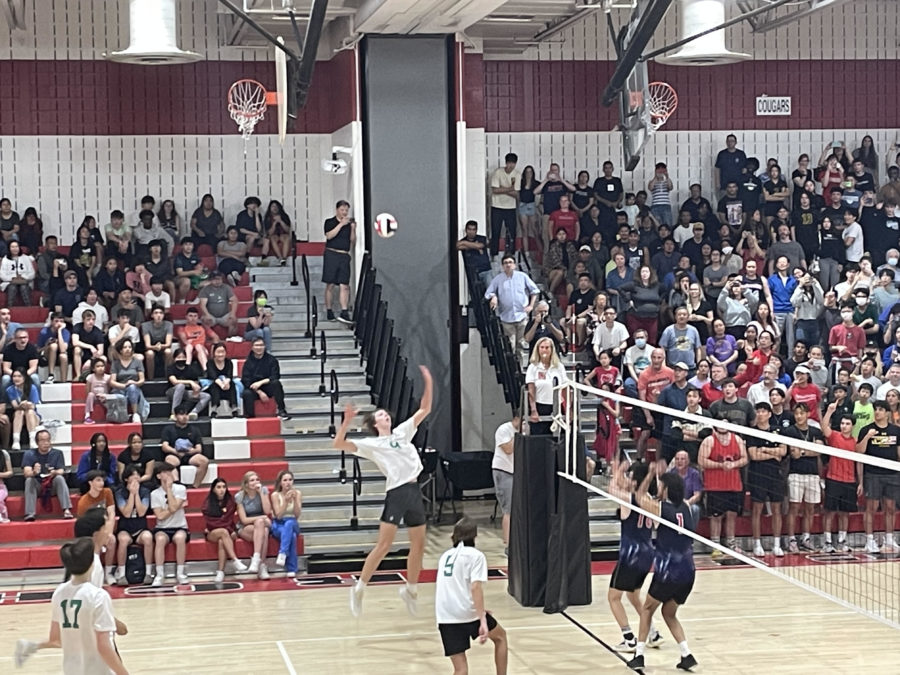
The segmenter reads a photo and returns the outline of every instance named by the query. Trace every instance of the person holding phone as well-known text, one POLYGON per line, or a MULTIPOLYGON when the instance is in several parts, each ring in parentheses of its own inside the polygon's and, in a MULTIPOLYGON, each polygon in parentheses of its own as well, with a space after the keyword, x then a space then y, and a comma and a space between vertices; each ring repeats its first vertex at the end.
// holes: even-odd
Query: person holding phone
POLYGON ((350 215, 350 203, 341 199, 335 205, 335 215, 325 221, 324 227, 326 242, 323 261, 323 271, 322 280, 326 285, 325 294, 326 316, 329 321, 335 321, 333 309, 333 293, 336 285, 339 290, 340 312, 336 320, 348 325, 353 323, 348 310, 350 295, 350 272, 352 256, 351 249, 356 243, 356 221, 350 215))

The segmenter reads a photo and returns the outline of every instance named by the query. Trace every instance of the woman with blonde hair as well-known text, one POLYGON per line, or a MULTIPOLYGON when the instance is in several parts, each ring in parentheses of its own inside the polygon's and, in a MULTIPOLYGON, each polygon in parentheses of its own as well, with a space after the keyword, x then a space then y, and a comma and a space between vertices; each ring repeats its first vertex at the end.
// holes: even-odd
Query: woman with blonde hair
POLYGON ((560 362, 552 341, 548 336, 538 340, 532 352, 529 365, 526 372, 526 383, 528 394, 530 430, 531 435, 549 435, 551 431, 551 421, 541 421, 540 418, 551 416, 553 409, 554 386, 566 382, 568 378, 565 369, 560 362))
POLYGON ((294 487, 294 474, 287 470, 282 470, 276 478, 271 500, 273 512, 273 521, 270 534, 280 542, 276 565, 284 568, 288 577, 295 577, 298 569, 297 537, 300 533, 299 521, 302 505, 302 492, 294 487))
POLYGON ((238 520, 238 536, 242 539, 253 544, 253 552, 248 571, 257 574, 259 579, 264 580, 269 579, 269 573, 265 561, 268 538, 272 524, 268 514, 272 512, 268 489, 262 485, 257 472, 249 471, 244 474, 240 489, 235 496, 238 520))

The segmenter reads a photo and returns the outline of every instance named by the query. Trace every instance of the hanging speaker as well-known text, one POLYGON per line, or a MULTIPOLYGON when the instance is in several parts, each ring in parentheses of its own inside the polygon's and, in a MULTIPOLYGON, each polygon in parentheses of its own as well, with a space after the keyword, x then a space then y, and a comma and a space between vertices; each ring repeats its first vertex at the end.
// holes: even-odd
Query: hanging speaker
POLYGON ((146 65, 161 65, 193 62, 202 59, 202 55, 195 52, 181 50, 177 43, 177 33, 176 0, 129 0, 129 24, 130 44, 126 50, 103 54, 106 58, 116 62, 146 65))
MULTIPOLYGON (((674 54, 658 56, 655 60, 666 65, 687 66, 721 65, 752 59, 751 54, 731 52, 725 44, 725 30, 721 29, 696 38, 682 47, 674 54)), ((680 18, 680 41, 716 27, 725 21, 725 11, 724 0, 679 0, 680 18)))

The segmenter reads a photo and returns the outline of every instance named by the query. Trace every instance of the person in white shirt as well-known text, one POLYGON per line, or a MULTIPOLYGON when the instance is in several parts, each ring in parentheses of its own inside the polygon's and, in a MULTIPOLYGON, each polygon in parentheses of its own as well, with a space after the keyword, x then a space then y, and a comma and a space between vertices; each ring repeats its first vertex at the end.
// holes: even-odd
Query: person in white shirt
POLYGON ((538 340, 532 352, 529 365, 526 371, 525 380, 528 394, 530 430, 530 435, 550 435, 552 423, 548 418, 553 413, 554 393, 554 379, 559 386, 569 380, 565 369, 560 362, 552 338, 544 337, 538 340))
POLYGON ((424 499, 417 479, 423 468, 417 449, 412 442, 418 427, 431 412, 433 389, 432 377, 427 367, 419 365, 425 385, 419 409, 408 419, 393 429, 391 414, 380 408, 364 417, 364 425, 376 436, 349 441, 346 436, 358 410, 351 404, 345 406, 343 420, 332 443, 335 449, 354 453, 373 462, 386 477, 386 494, 376 545, 368 555, 357 582, 351 590, 351 613, 356 617, 360 616, 364 590, 380 563, 389 551, 401 522, 407 526, 410 542, 407 566, 407 584, 399 590, 410 615, 416 616, 417 584, 422 566, 426 533, 424 499))
POLYGON ((164 280, 160 277, 152 277, 150 283, 152 290, 144 295, 145 311, 146 316, 149 317, 154 305, 160 305, 167 313, 172 304, 171 296, 167 291, 163 290, 164 284, 164 280))
POLYGON ((105 331, 109 322, 109 315, 106 307, 98 301, 97 291, 90 287, 85 296, 85 300, 80 303, 73 312, 72 321, 73 326, 83 322, 83 314, 85 310, 90 310, 94 312, 95 318, 95 326, 102 331, 105 331))
POLYGON ((492 469, 497 501, 500 507, 502 515, 502 528, 504 548, 504 553, 508 556, 508 548, 514 465, 513 453, 515 435, 520 431, 521 417, 518 412, 514 412, 511 419, 499 426, 495 433, 495 447, 492 462, 492 469))
POLYGON ((625 325, 616 320, 616 309, 607 306, 602 316, 602 322, 595 327, 592 340, 594 354, 599 362, 600 351, 611 350, 614 364, 620 363, 622 354, 626 351, 629 334, 625 325))
POLYGON ((493 257, 499 252, 499 244, 502 227, 506 227, 506 253, 512 253, 515 246, 517 220, 516 213, 521 174, 515 169, 518 159, 516 153, 507 153, 504 159, 504 166, 497 168, 491 175, 491 227, 490 252, 493 257))
POLYGON ((846 257, 848 262, 854 262, 859 263, 865 251, 864 242, 864 234, 861 226, 856 220, 855 214, 852 211, 848 210, 844 212, 844 229, 842 234, 842 238, 846 249, 846 257))
POLYGON ((475 548, 477 525, 470 518, 464 517, 455 524, 451 539, 453 547, 442 554, 438 563, 436 583, 435 614, 445 653, 451 660, 456 675, 468 673, 466 652, 470 647, 470 639, 477 639, 481 645, 489 639, 494 643, 494 660, 497 675, 507 675, 508 647, 506 632, 491 614, 485 610, 483 585, 487 582, 487 562, 484 554, 475 548))
POLYGON ((166 462, 158 462, 153 470, 160 487, 151 492, 151 507, 156 518, 156 525, 154 529, 156 575, 152 582, 152 586, 161 586, 165 576, 165 550, 168 543, 174 543, 176 551, 176 576, 178 584, 186 584, 190 582, 185 572, 186 546, 189 536, 188 524, 185 513, 187 502, 187 489, 184 485, 174 482, 175 467, 166 462))
POLYGON ((113 637, 116 625, 109 593, 91 583, 90 578, 95 562, 93 541, 89 538, 83 537, 61 546, 60 557, 71 579, 58 586, 51 597, 52 616, 48 640, 39 643, 27 640, 19 640, 16 645, 15 662, 17 667, 21 667, 30 656, 40 649, 61 648, 63 652, 62 672, 66 675, 127 675, 128 672, 115 648, 113 637))

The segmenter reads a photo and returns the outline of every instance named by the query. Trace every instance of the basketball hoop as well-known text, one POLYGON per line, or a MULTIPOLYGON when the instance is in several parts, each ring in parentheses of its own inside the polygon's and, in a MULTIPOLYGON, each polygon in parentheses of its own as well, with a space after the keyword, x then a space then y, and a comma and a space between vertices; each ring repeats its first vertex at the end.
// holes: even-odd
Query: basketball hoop
POLYGON ((678 97, 673 87, 666 83, 662 82, 653 82, 649 84, 647 89, 648 93, 646 100, 650 120, 649 126, 650 132, 655 132, 662 126, 663 126, 676 109, 678 104, 678 97))
POLYGON ((243 79, 233 83, 228 92, 228 111, 233 121, 237 123, 239 129, 244 139, 249 139, 253 132, 257 123, 263 119, 268 106, 277 104, 277 93, 269 92, 257 81, 250 79, 243 79))

